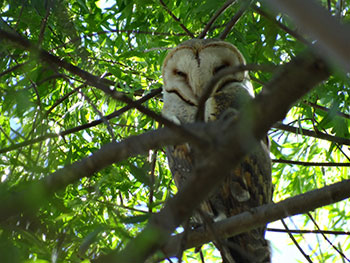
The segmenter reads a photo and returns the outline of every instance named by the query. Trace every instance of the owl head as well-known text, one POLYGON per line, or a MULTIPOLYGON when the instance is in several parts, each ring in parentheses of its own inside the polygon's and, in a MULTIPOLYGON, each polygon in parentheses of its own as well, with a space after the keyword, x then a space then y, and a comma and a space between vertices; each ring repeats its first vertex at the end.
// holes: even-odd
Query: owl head
MULTIPOLYGON (((238 49, 233 45, 224 41, 212 39, 194 39, 185 42, 179 45, 168 54, 163 63, 162 73, 164 83, 163 88, 164 104, 162 112, 164 116, 177 122, 186 123, 194 121, 199 101, 207 84, 213 76, 223 69, 232 66, 237 66, 245 63, 245 59, 238 49)), ((205 121, 217 119, 226 109, 233 108, 238 108, 248 99, 252 98, 254 94, 247 72, 237 72, 237 73, 225 76, 213 87, 211 96, 208 99, 205 106, 205 121)))

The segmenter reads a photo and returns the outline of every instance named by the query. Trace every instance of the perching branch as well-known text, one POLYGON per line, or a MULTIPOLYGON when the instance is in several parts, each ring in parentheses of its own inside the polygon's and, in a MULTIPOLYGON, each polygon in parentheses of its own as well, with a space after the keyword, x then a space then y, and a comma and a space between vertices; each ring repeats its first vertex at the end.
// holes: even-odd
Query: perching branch
MULTIPOLYGON (((350 193, 348 190, 350 186, 350 180, 346 180, 334 184, 293 197, 287 199, 273 204, 269 204, 258 207, 218 222, 213 223, 212 226, 216 233, 221 237, 225 238, 240 234, 255 228, 277 220, 283 218, 299 214, 302 214, 320 207, 340 201, 350 197, 350 193)), ((185 247, 187 249, 200 246, 201 245, 210 242, 214 237, 211 231, 209 231, 202 227, 193 230, 188 233, 187 241, 185 247)), ((169 240, 161 249, 165 256, 170 257, 175 255, 179 248, 180 243, 182 239, 183 233, 172 237, 169 240)))

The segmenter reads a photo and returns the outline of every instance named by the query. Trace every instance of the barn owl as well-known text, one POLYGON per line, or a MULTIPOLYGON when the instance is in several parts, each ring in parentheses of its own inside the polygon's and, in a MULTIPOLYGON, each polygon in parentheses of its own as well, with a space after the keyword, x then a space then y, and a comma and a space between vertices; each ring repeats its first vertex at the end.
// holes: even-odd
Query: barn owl
MULTIPOLYGON (((179 124, 194 122, 199 100, 203 94, 204 88, 211 78, 221 70, 227 67, 245 64, 245 59, 238 49, 232 44, 219 40, 210 40, 195 39, 184 42, 168 53, 163 64, 162 73, 164 82, 163 89, 163 98, 164 104, 162 112, 163 116, 179 124)), ((214 221, 233 216, 254 207, 271 202, 272 198, 271 167, 271 162, 266 141, 261 141, 258 148, 252 153, 244 158, 238 166, 233 167, 230 176, 226 178, 219 188, 210 194, 209 198, 202 203, 199 209, 193 216, 193 221, 206 225, 203 215, 214 221)), ((237 72, 237 73, 225 76, 213 87, 212 92, 205 104, 204 122, 214 121, 219 119, 231 112, 237 113, 243 105, 254 97, 254 92, 247 72, 237 72)), ((270 262, 270 256, 268 242, 264 238, 266 226, 217 242, 213 241, 220 251, 224 263, 259 262, 270 262)), ((169 164, 177 189, 181 187, 192 172, 196 164, 195 151, 189 144, 167 147, 167 155, 169 164)))

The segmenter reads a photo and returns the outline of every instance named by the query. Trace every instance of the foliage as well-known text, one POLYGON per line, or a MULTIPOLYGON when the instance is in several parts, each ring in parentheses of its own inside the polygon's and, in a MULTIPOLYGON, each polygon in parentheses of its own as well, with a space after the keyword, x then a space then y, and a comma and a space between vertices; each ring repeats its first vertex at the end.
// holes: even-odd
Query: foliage
MULTIPOLYGON (((110 119, 104 117, 121 109, 126 104, 115 100, 68 71, 40 60, 40 55, 0 39, 0 142, 1 156, 0 160, 1 192, 10 192, 18 186, 44 177, 63 167, 90 155, 103 145, 158 128, 156 120, 133 109, 110 119), (101 119, 98 125, 83 126, 101 119)), ((0 29, 16 32, 41 48, 70 63, 95 75, 114 82, 114 89, 136 100, 162 86, 161 65, 167 50, 190 38, 183 30, 182 24, 196 36, 200 34, 209 20, 224 1, 165 1, 166 6, 180 21, 175 20, 157 0, 150 0, 82 1, 66 1, 13 0, 0 2, 1 14, 0 29)), ((86 262, 114 249, 122 249, 126 242, 138 234, 152 213, 159 211, 166 199, 176 192, 167 165, 163 149, 158 149, 147 156, 137 156, 108 167, 89 178, 84 178, 57 192, 37 213, 8 219, 0 228, 0 262, 86 262)), ((271 129, 271 154, 276 160, 273 165, 274 202, 350 177, 349 168, 336 164, 349 162, 349 146, 306 136, 293 134, 279 129, 271 129), (335 162, 334 166, 308 166, 282 163, 278 159, 306 162, 335 162)), ((250 7, 234 27, 226 39, 238 47, 249 63, 275 65, 283 64, 306 48, 305 44, 282 29, 278 23, 296 30, 288 17, 274 14, 268 7, 262 7, 269 15, 269 19, 250 7)), ((335 68, 333 76, 309 94, 290 110, 284 123, 338 137, 349 138, 350 117, 349 76, 335 68)), ((347 222, 350 218, 349 207, 342 202, 315 210, 312 214, 322 230, 350 231, 347 222)), ((341 256, 320 237, 318 242, 309 243, 300 235, 296 236, 310 257, 321 262, 338 262, 341 256)), ((207 34, 207 38, 217 38, 241 5, 235 3, 221 15, 207 34)), ((271 79, 273 72, 250 72, 256 92, 271 79)), ((330 241, 344 252, 349 251, 349 238, 332 236, 330 241)), ((158 96, 146 101, 143 105, 159 113, 162 106, 162 99, 158 96)), ((298 228, 316 228, 306 215, 296 223, 298 228)), ((210 245, 204 248, 207 259, 217 260, 218 256, 210 245)), ((191 250, 184 257, 184 262, 193 262, 193 258, 199 259, 199 255, 191 250)), ((349 21, 349 6, 344 6, 343 21, 349 21)), ((336 13, 336 1, 332 1, 331 12, 336 13)))

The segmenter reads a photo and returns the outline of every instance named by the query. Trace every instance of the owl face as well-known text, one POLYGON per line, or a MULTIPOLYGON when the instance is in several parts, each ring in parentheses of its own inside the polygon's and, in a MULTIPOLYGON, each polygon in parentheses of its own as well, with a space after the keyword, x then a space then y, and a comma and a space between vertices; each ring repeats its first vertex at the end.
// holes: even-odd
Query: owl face
MULTIPOLYGON (((182 123, 193 122, 197 109, 198 103, 204 91, 206 85, 214 75, 224 68, 245 64, 245 60, 236 47, 229 43, 217 40, 206 40, 194 39, 182 43, 168 54, 163 64, 163 76, 164 84, 163 88, 164 100, 163 115, 175 121, 182 123)), ((234 94, 245 93, 244 97, 253 97, 253 90, 246 71, 237 73, 223 77, 216 85, 213 89, 212 94, 206 102, 205 112, 205 116, 206 121, 216 119, 225 108, 234 107, 235 102, 231 98, 243 96, 234 96, 234 94)))

